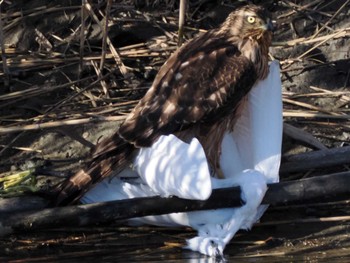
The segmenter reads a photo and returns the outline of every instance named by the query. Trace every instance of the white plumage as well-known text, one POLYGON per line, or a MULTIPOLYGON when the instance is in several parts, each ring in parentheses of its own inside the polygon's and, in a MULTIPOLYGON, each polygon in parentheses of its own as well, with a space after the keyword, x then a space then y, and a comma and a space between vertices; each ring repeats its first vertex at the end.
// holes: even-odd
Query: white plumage
POLYGON ((88 192, 81 200, 85 203, 89 203, 159 195, 164 196, 175 195, 182 198, 204 200, 210 196, 212 189, 236 186, 240 186, 242 191, 242 199, 247 203, 239 208, 232 208, 172 214, 131 219, 129 222, 165 226, 190 226, 198 231, 198 235, 187 241, 187 248, 211 256, 222 255, 225 247, 239 229, 249 229, 260 217, 267 207, 259 205, 267 189, 266 183, 278 182, 278 176, 281 154, 282 128, 282 108, 280 75, 278 62, 274 61, 270 65, 270 73, 266 79, 257 83, 248 95, 247 102, 235 126, 234 132, 225 134, 222 145, 222 151, 220 163, 225 179, 218 179, 210 176, 209 168, 203 149, 197 139, 193 139, 190 144, 186 144, 173 135, 163 136, 149 148, 144 148, 140 150, 134 161, 134 169, 126 169, 115 178, 105 180, 88 192), (120 180, 125 177, 138 178, 131 180, 120 180))

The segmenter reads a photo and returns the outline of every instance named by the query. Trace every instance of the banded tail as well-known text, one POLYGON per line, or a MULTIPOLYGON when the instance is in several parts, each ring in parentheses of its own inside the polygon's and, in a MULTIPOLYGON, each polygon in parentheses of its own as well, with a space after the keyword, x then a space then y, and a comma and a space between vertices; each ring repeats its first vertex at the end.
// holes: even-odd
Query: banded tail
POLYGON ((113 136, 106 139, 97 144, 96 147, 92 153, 91 158, 87 163, 84 168, 80 170, 70 178, 60 185, 58 191, 59 192, 55 201, 55 205, 65 205, 75 203, 95 184, 108 177, 113 172, 120 172, 127 166, 135 149, 134 145, 127 142, 119 136, 118 132, 113 135, 113 136))

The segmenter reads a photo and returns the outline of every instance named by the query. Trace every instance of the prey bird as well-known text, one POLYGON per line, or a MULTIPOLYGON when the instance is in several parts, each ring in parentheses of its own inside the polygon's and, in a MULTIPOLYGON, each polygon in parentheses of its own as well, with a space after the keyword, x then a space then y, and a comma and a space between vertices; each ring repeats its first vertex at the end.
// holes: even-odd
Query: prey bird
POLYGON ((271 43, 273 25, 269 14, 264 8, 253 5, 248 5, 232 12, 219 28, 210 30, 186 43, 168 59, 160 69, 151 87, 114 134, 98 143, 85 167, 63 183, 56 200, 57 206, 72 203, 78 200, 94 185, 116 172, 120 172, 132 162, 136 151, 141 148, 151 147, 161 136, 173 134, 186 143, 193 138, 197 138, 204 150, 208 162, 218 178, 223 177, 220 165, 220 157, 223 138, 225 133, 233 131, 237 120, 246 101, 247 95, 257 81, 265 79, 269 73, 268 52, 271 43))

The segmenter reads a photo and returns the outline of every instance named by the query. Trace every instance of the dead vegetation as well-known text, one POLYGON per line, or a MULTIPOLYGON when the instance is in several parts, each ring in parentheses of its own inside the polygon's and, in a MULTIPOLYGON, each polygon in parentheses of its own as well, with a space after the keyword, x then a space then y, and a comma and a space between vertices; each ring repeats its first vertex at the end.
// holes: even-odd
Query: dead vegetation
MULTIPOLYGON (((49 174, 53 171, 68 176, 87 155, 90 148, 103 137, 111 133, 149 87, 157 71, 169 55, 176 50, 178 42, 178 17, 179 1, 169 0, 150 1, 146 0, 98 1, 8 1, 0 1, 0 36, 1 52, 0 75, 0 172, 16 172, 34 167, 41 169, 41 174, 49 174)), ((349 170, 350 156, 349 144, 350 132, 350 90, 350 0, 303 0, 297 1, 284 0, 280 1, 254 1, 266 5, 272 12, 278 23, 270 58, 281 60, 285 125, 284 158, 281 170, 283 181, 349 170), (303 164, 296 170, 296 163, 303 164)), ((205 30, 219 25, 230 11, 242 1, 189 1, 184 30, 185 41, 205 30)), ((56 181, 45 176, 44 185, 56 181)), ((25 183, 32 185, 36 180, 25 183)))
MULTIPOLYGON (((17 160, 30 159, 38 149, 31 148, 33 141, 29 140, 24 144, 18 137, 30 137, 40 131, 51 132, 59 129, 75 140, 82 134, 68 126, 78 127, 84 124, 115 121, 120 121, 148 88, 159 67, 177 47, 177 1, 102 1, 98 4, 76 1, 23 3, 19 2, 13 3, 5 1, 2 5, 1 23, 2 69, 0 75, 3 86, 0 97, 1 122, 0 131, 3 140, 1 153, 3 166, 8 168, 9 161, 8 156, 20 156, 17 160), (24 155, 18 152, 18 148, 29 150, 24 155), (17 151, 11 151, 16 146, 17 151)), ((284 114, 287 122, 313 132, 328 148, 347 143, 349 126, 348 122, 349 116, 348 107, 350 95, 346 89, 349 83, 349 44, 350 28, 347 16, 350 1, 332 1, 328 4, 321 1, 265 1, 265 5, 273 11, 279 24, 271 56, 281 61, 284 83, 284 114)), ((221 22, 225 16, 238 3, 227 1, 219 5, 210 1, 190 1, 187 16, 186 39, 221 22)), ((83 143, 90 148, 90 143, 83 143)))

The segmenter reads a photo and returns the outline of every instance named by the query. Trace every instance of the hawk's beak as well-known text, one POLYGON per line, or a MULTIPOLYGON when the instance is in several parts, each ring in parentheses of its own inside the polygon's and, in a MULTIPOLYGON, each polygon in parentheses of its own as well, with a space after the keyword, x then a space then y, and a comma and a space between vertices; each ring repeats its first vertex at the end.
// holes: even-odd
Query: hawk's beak
POLYGON ((262 29, 268 31, 274 32, 275 28, 276 30, 275 24, 276 26, 276 21, 272 20, 269 19, 266 24, 262 25, 262 29))
POLYGON ((276 28, 276 22, 275 20, 271 20, 269 19, 267 24, 266 25, 266 30, 273 32, 274 32, 274 31, 276 28))

